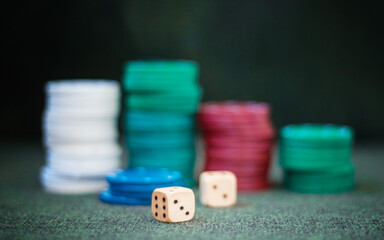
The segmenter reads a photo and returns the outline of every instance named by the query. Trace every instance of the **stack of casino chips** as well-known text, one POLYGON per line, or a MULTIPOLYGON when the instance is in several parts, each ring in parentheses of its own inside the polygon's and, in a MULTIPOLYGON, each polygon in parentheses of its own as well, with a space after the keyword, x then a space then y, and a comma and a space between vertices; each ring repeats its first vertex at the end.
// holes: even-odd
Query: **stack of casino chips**
POLYGON ((119 112, 120 91, 118 82, 105 80, 61 80, 46 83, 46 107, 43 117, 43 128, 44 142, 46 149, 46 163, 41 172, 41 182, 46 191, 60 193, 85 193, 98 192, 107 186, 104 176, 120 167, 121 149, 117 142, 118 135, 117 124, 117 119, 119 112))
POLYGON ((280 164, 284 171, 284 186, 289 190, 304 193, 335 193, 349 191, 354 187, 354 167, 351 161, 351 152, 353 140, 353 132, 351 127, 327 124, 303 124, 301 125, 288 125, 281 130, 280 137, 280 164))
POLYGON ((138 168, 132 168, 124 170, 119 170, 110 174, 106 178, 109 184, 109 189, 106 190, 100 193, 99 197, 102 202, 110 204, 127 205, 151 205, 151 199, 153 191, 157 188, 169 187, 184 186, 182 175, 180 172, 170 170, 163 168, 156 169, 138 168))
POLYGON ((266 189, 269 185, 268 178, 268 171, 271 160, 272 149, 274 141, 274 129, 269 117, 270 115, 270 109, 269 105, 265 103, 249 102, 214 102, 203 104, 199 113, 198 118, 203 134, 205 145, 205 156, 206 154, 205 171, 227 170, 232 172, 237 176, 238 190, 243 191, 249 191, 266 189))
POLYGON ((197 82, 198 78, 198 65, 191 61, 134 61, 127 63, 124 72, 123 85, 128 94, 126 98, 126 110, 124 123, 126 132, 126 140, 129 156, 129 167, 141 167, 154 168, 161 167, 173 170, 180 171, 183 175, 186 186, 190 187, 194 185, 193 175, 195 160, 195 114, 199 106, 201 91, 197 82))

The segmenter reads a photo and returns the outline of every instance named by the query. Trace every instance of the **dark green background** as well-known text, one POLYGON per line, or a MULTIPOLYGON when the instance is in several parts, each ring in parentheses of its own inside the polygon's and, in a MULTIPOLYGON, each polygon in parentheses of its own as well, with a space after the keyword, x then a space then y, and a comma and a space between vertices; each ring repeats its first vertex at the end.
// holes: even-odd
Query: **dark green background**
POLYGON ((38 136, 40 132, 41 113, 44 106, 43 83, 51 79, 74 78, 103 78, 120 79, 123 61, 141 58, 180 58, 197 60, 201 65, 201 83, 205 89, 204 100, 224 100, 229 99, 266 101, 272 104, 274 121, 278 127, 292 123, 315 122, 328 122, 351 125, 356 129, 358 137, 364 138, 383 137, 384 71, 384 17, 378 1, 293 0, 287 1, 265 0, 240 1, 220 0, 129 1, 85 0, 64 1, 37 1, 21 3, 14 1, 3 7, 3 30, 4 48, 1 83, 1 100, 2 116, 0 130, 1 136, 38 136))

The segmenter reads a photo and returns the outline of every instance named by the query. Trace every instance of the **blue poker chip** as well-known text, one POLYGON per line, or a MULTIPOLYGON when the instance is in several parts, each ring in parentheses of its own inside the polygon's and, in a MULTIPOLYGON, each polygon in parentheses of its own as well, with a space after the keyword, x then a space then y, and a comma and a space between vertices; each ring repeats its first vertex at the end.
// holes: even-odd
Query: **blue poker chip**
POLYGON ((104 190, 106 191, 101 192, 99 196, 100 201, 104 202, 105 203, 117 205, 140 205, 144 206, 151 205, 151 197, 148 198, 148 197, 143 198, 139 197, 129 197, 121 195, 116 195, 112 194, 109 190, 104 190))
POLYGON ((119 170, 107 176, 106 179, 110 184, 126 184, 147 185, 151 185, 164 184, 171 183, 176 181, 182 179, 182 175, 180 172, 169 170, 165 168, 145 168, 139 167, 137 168, 130 168, 123 170, 119 170))
POLYGON ((136 197, 134 196, 143 197, 150 197, 153 191, 157 188, 170 187, 176 186, 185 187, 184 182, 181 178, 180 180, 164 184, 148 185, 139 185, 119 184, 110 184, 110 188, 109 189, 113 194, 118 195, 122 195, 130 197, 136 197))
POLYGON ((137 198, 150 199, 152 195, 153 191, 123 191, 119 189, 115 189, 110 187, 109 190, 110 194, 114 195, 115 196, 122 196, 132 198, 137 198))

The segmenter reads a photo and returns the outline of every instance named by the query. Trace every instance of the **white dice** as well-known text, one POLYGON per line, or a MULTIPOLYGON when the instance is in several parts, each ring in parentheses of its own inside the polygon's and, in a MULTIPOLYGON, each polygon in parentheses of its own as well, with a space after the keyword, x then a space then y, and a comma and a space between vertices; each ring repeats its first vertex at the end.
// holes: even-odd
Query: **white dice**
POLYGON ((200 197, 201 203, 207 206, 212 207, 228 207, 236 204, 237 198, 237 180, 235 174, 229 171, 207 171, 200 174, 199 180, 200 184, 200 197))
POLYGON ((165 188, 159 188, 155 189, 152 195, 152 205, 151 205, 153 217, 157 220, 163 222, 167 222, 171 223, 187 221, 191 220, 193 218, 195 211, 195 196, 192 190, 187 188, 181 187, 167 187, 165 188))

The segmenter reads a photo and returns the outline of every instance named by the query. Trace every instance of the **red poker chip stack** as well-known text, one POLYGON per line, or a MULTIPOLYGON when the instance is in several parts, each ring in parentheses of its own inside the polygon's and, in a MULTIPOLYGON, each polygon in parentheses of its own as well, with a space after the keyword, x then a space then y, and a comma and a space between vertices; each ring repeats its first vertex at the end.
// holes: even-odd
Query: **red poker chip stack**
POLYGON ((269 187, 268 176, 268 170, 270 165, 275 133, 273 126, 270 120, 270 109, 269 105, 265 103, 249 102, 234 102, 211 102, 203 104, 198 115, 198 120, 203 133, 206 159, 205 166, 205 171, 210 171, 225 170, 232 171, 237 177, 239 191, 249 191, 262 190, 269 187))

